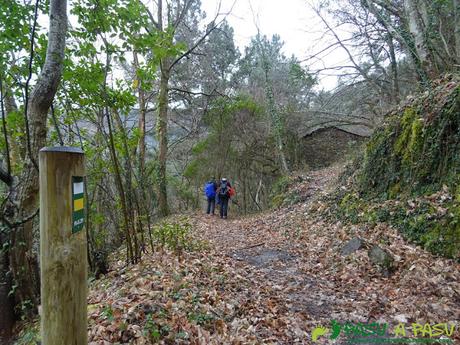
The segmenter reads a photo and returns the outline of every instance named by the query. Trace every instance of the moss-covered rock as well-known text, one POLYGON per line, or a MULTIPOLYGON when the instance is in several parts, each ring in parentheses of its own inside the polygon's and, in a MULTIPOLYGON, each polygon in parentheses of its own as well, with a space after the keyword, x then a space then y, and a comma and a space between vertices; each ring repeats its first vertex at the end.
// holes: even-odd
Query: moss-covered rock
POLYGON ((394 270, 394 259, 389 253, 378 246, 373 246, 368 252, 368 254, 370 261, 380 269, 380 270, 385 276, 389 276, 394 270))
POLYGON ((384 124, 373 136, 367 145, 362 166, 359 175, 359 188, 360 192, 373 197, 377 196, 392 197, 395 193, 394 187, 398 189, 398 193, 405 193, 413 195, 421 195, 438 190, 444 183, 451 188, 457 188, 460 178, 460 86, 458 82, 451 81, 441 85, 431 93, 426 94, 406 104, 402 109, 392 113, 388 116, 384 124))

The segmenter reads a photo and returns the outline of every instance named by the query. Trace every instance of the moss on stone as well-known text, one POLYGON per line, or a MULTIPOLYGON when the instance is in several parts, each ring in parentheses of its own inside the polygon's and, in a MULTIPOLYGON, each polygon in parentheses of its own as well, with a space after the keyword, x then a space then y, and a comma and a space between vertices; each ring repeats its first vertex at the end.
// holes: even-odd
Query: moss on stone
POLYGON ((405 237, 423 246, 433 252, 454 258, 460 258, 460 84, 457 80, 453 88, 451 83, 447 83, 413 101, 405 106, 402 111, 395 111, 386 118, 384 125, 377 129, 367 144, 354 175, 356 182, 350 191, 338 200, 337 209, 340 216, 348 221, 374 223, 380 221, 386 221, 399 228, 405 237), (441 206, 447 210, 440 216, 437 207, 428 201, 430 195, 445 188, 452 197, 451 203, 441 206), (384 200, 400 199, 399 209, 403 204, 406 209, 398 210, 393 205, 384 210, 378 209, 384 200), (418 198, 422 200, 415 210, 407 207, 406 201, 410 198, 418 198))

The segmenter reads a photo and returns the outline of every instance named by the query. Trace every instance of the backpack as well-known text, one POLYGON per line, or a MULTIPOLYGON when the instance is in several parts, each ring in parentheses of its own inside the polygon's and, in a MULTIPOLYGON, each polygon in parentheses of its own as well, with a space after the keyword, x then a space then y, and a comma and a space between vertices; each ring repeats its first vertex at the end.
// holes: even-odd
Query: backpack
POLYGON ((221 184, 219 192, 219 196, 227 196, 229 188, 228 189, 228 185, 227 181, 223 181, 222 183, 221 181, 221 184))
POLYGON ((214 198, 216 193, 215 188, 214 182, 210 181, 206 183, 205 188, 205 195, 209 198, 214 198))

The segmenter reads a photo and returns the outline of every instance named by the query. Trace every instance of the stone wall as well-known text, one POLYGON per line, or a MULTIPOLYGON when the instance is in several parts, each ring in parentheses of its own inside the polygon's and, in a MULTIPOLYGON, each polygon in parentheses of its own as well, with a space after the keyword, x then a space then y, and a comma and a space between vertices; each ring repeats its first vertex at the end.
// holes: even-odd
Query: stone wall
POLYGON ((328 127, 319 129, 307 135, 302 138, 303 154, 304 161, 308 166, 314 169, 328 166, 345 158, 346 158, 351 151, 362 143, 367 138, 346 131, 336 127, 328 127))

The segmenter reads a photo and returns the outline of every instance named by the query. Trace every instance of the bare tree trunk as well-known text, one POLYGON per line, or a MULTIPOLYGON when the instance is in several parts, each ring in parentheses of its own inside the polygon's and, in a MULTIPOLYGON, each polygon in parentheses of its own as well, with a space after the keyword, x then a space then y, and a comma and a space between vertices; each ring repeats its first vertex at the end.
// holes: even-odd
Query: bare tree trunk
MULTIPOLYGON (((158 192, 159 212, 160 216, 165 217, 169 214, 169 210, 167 198, 167 162, 168 140, 167 135, 168 113, 168 105, 169 101, 168 88, 170 73, 168 59, 165 58, 160 61, 160 87, 158 99, 158 106, 159 110, 157 127, 158 131, 159 151, 159 156, 158 183, 159 181, 158 192)), ((163 31, 163 11, 162 0, 158 0, 158 29, 163 31)))
POLYGON ((108 109, 105 109, 106 113, 109 135, 109 149, 113 163, 115 179, 117 187, 119 194, 121 206, 122 207, 123 225, 125 232, 126 237, 127 253, 127 263, 135 263, 136 259, 134 250, 133 246, 133 242, 131 233, 132 229, 127 206, 125 192, 121 175, 120 168, 116 151, 113 133, 112 128, 111 120, 108 109))
POLYGON ((275 138, 281 167, 284 173, 288 173, 289 171, 287 161, 285 157, 283 141, 282 140, 282 136, 284 128, 281 118, 277 110, 274 98, 273 89, 269 75, 270 71, 265 52, 261 51, 263 62, 262 60, 263 67, 265 74, 265 81, 266 95, 268 102, 268 106, 271 119, 272 123, 273 131, 275 138))
POLYGON ((400 96, 399 77, 397 62, 396 57, 394 44, 392 35, 388 34, 388 38, 387 41, 389 46, 390 62, 391 68, 392 74, 391 72, 392 84, 392 100, 394 104, 398 104, 400 100, 400 96))
POLYGON ((159 169, 158 173, 159 189, 159 195, 158 199, 159 203, 159 214, 164 217, 169 214, 169 210, 167 198, 167 173, 166 169, 168 145, 167 129, 168 117, 168 85, 170 74, 167 63, 163 60, 161 63, 161 72, 159 96, 159 105, 158 103, 159 110, 158 123, 157 127, 158 129, 159 151, 159 169))
POLYGON ((137 54, 134 50, 133 56, 133 60, 136 73, 136 78, 138 86, 137 85, 139 107, 138 130, 139 130, 138 149, 139 171, 139 178, 141 182, 143 182, 143 178, 145 166, 145 147, 146 115, 146 106, 145 95, 140 78, 137 76, 137 72, 139 68, 139 63, 137 54))
POLYGON ((139 202, 138 189, 133 188, 133 165, 131 161, 130 154, 131 154, 127 140, 127 134, 122 121, 118 113, 114 111, 113 113, 118 129, 121 134, 122 144, 124 150, 123 155, 125 158, 125 175, 126 197, 127 209, 133 235, 133 246, 136 262, 141 259, 142 250, 145 246, 144 240, 142 223, 140 218, 141 214, 139 206, 139 202))
MULTIPOLYGON (((8 245, 7 233, 0 229, 0 343, 9 343, 10 338, 15 319, 14 306, 14 300, 10 297, 10 292, 12 288, 12 281, 9 272, 8 252, 6 249, 8 245)), ((3 81, 0 77, 0 102, 3 134, 5 149, 6 171, 0 170, 0 176, 2 181, 7 184, 10 188, 13 183, 13 179, 11 173, 11 166, 9 144, 9 140, 6 125, 6 118, 4 102, 5 94, 5 89, 3 86, 3 81)))
MULTIPOLYGON (((157 129, 158 127, 159 153, 158 187, 159 191, 158 199, 159 205, 159 213, 162 217, 169 215, 169 208, 167 198, 167 169, 168 139, 167 134, 169 98, 168 96, 169 90, 169 79, 175 65, 185 58, 189 56, 199 45, 203 43, 206 37, 217 27, 215 21, 217 17, 209 24, 205 34, 200 37, 186 52, 175 58, 171 56, 161 59, 160 64, 160 87, 158 99, 158 105, 159 111, 157 129)), ((175 31, 184 20, 194 0, 185 0, 177 3, 180 8, 176 9, 176 18, 172 18, 172 8, 171 3, 166 2, 167 14, 163 14, 163 0, 157 0, 157 22, 154 24, 159 31, 163 31, 169 26, 175 31)), ((175 39, 173 37, 170 43, 174 44, 175 39)))
POLYGON ((255 198, 256 203, 259 204, 260 196, 260 194, 259 194, 261 190, 262 186, 262 177, 259 181, 259 183, 256 191, 255 198))
POLYGON ((144 235, 142 223, 142 210, 146 210, 147 218, 149 210, 146 203, 145 192, 145 163, 146 141, 145 137, 146 127, 146 118, 147 106, 145 97, 145 93, 142 86, 142 82, 137 74, 139 67, 138 54, 134 51, 133 55, 134 65, 136 73, 136 78, 138 85, 137 89, 138 93, 139 110, 138 127, 139 132, 138 147, 138 183, 140 188, 138 188, 139 192, 134 191, 137 213, 136 223, 140 232, 143 249, 145 246, 144 235), (141 201, 143 207, 141 207, 141 201))
MULTIPOLYGON (((43 68, 38 78, 27 106, 30 119, 31 151, 24 168, 24 172, 20 178, 21 183, 17 196, 17 206, 15 218, 19 221, 29 218, 38 211, 38 173, 37 169, 38 151, 46 145, 47 123, 47 115, 58 88, 62 73, 67 25, 67 0, 50 0, 50 21, 47 52, 43 68)), ((28 220, 12 231, 10 257, 10 264, 16 286, 16 301, 24 306, 31 306, 33 311, 38 304, 39 288, 39 280, 37 256, 33 249, 34 230, 36 230, 36 225, 33 218, 28 220)))
POLYGON ((425 27, 427 22, 427 12, 426 7, 422 0, 404 0, 405 11, 408 19, 409 29, 414 39, 415 47, 417 54, 424 69, 429 77, 432 78, 436 75, 436 70, 434 60, 428 45, 425 27))

